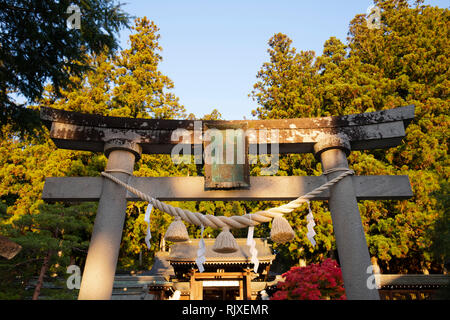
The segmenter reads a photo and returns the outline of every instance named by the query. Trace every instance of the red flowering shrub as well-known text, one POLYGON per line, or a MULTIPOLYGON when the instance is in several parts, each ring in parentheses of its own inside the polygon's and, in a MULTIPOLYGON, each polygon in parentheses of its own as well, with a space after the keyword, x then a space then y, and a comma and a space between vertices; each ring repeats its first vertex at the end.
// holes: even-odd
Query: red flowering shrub
POLYGON ((305 267, 293 267, 287 272, 283 274, 284 281, 278 283, 277 290, 271 299, 274 300, 313 300, 346 299, 345 291, 343 285, 341 270, 336 261, 331 259, 327 259, 319 264, 312 264, 305 267))

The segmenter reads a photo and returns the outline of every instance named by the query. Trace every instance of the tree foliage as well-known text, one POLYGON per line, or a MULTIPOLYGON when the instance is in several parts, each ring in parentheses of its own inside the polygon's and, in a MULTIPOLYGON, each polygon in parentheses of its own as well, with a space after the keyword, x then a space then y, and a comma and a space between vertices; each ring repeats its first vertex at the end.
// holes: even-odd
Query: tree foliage
MULTIPOLYGON (((449 10, 423 6, 419 2, 411 8, 405 0, 376 1, 382 12, 382 29, 368 29, 363 15, 358 15, 351 21, 347 44, 333 37, 325 42, 323 54, 318 56, 312 51, 297 52, 288 36, 276 33, 269 41, 270 61, 263 63, 251 96, 260 104, 253 114, 262 119, 274 119, 352 114, 393 108, 410 104, 416 104, 416 117, 407 129, 405 141, 395 149, 352 152, 349 158, 350 167, 360 175, 409 175, 413 188, 414 198, 401 201, 363 201, 359 205, 371 255, 378 258, 382 272, 422 272, 424 268, 436 273, 442 271, 442 264, 448 257, 448 209, 444 202, 448 197, 449 162, 446 129, 448 125, 449 52, 448 31, 449 10)), ((80 176, 99 176, 108 161, 103 154, 57 149, 52 142, 46 129, 20 134, 15 124, 2 124, 0 143, 0 231, 22 245, 24 250, 12 261, 2 261, 0 267, 3 298, 25 298, 24 288, 42 273, 62 277, 69 262, 83 266, 96 207, 95 203, 76 206, 45 204, 40 200, 45 177, 80 176)), ((106 43, 101 43, 102 50, 84 50, 79 58, 71 56, 69 65, 57 65, 67 76, 68 84, 52 80, 35 92, 40 99, 28 106, 28 110, 37 110, 42 106, 108 116, 175 119, 196 119, 194 114, 186 115, 186 111, 172 91, 174 83, 159 70, 162 54, 157 26, 146 17, 135 20, 129 48, 111 54, 106 43), (80 67, 81 73, 70 72, 80 67)), ((288 244, 273 244, 284 270, 303 259, 310 263, 322 261, 327 257, 337 258, 331 218, 326 203, 314 202, 312 208, 315 217, 317 246, 313 248, 306 237, 306 205, 286 216, 296 232, 296 238, 288 244)), ((147 202, 128 203, 118 266, 119 270, 147 269, 152 263, 154 252, 160 249, 162 236, 173 219, 168 215, 155 209, 151 216, 151 248, 147 249, 144 240, 147 226, 144 217, 147 202)), ((143 155, 132 172, 136 176, 190 176, 202 174, 202 167, 194 164, 174 164, 168 155, 143 155)), ((261 202, 199 201, 195 202, 174 202, 173 205, 208 214, 232 216, 257 211, 283 204, 276 201, 261 202)), ((321 164, 311 154, 281 156, 277 175, 322 175, 321 164)), ((270 224, 263 224, 255 228, 255 237, 268 237, 270 224)), ((205 121, 221 119, 221 113, 216 109, 202 117, 205 121)), ((192 237, 200 237, 200 228, 188 224, 188 231, 192 237)), ((251 176, 260 175, 262 163, 251 166, 251 176)), ((206 227, 204 237, 215 237, 220 232, 206 227)), ((245 237, 247 229, 233 230, 234 237, 245 237)))
MULTIPOLYGON (((260 106, 252 113, 262 119, 341 115, 388 109, 412 104, 416 106, 415 119, 406 130, 406 137, 400 146, 386 150, 377 150, 352 152, 349 161, 351 167, 359 175, 409 175, 415 196, 410 200, 398 201, 363 201, 359 205, 371 255, 377 257, 384 272, 421 272, 425 269, 442 270, 442 261, 433 259, 429 250, 432 240, 426 231, 433 226, 437 219, 447 213, 438 206, 439 197, 449 176, 448 142, 446 132, 449 122, 449 62, 448 23, 450 10, 421 5, 421 1, 411 8, 405 0, 374 1, 382 9, 381 29, 368 29, 365 15, 358 15, 351 21, 347 45, 333 36, 325 42, 323 54, 317 57, 313 51, 297 51, 292 46, 292 42, 285 34, 276 34, 269 41, 270 60, 263 65, 251 95, 260 106)), ((312 156, 292 155, 280 159, 280 170, 291 175, 317 175, 321 173, 321 166, 312 156)), ((334 246, 329 215, 325 206, 317 204, 315 212, 319 221, 317 229, 318 247, 314 252, 327 254, 334 246)), ((301 237, 289 245, 290 254, 294 260, 302 256, 308 256, 312 250, 301 237), (301 252, 299 248, 310 248, 301 252)), ((293 222, 298 218, 294 214, 293 222)))
MULTIPOLYGON (((12 125, 4 125, 2 138, 0 142, 0 197, 2 205, 1 232, 15 239, 18 231, 24 235, 17 238, 17 242, 23 244, 22 259, 43 262, 48 255, 48 268, 52 273, 56 263, 60 266, 58 276, 64 276, 62 260, 76 256, 72 251, 63 249, 69 245, 69 227, 64 227, 69 218, 68 212, 77 212, 77 207, 65 207, 57 204, 44 206, 41 197, 45 177, 74 176, 99 176, 106 166, 106 159, 104 154, 57 149, 52 142, 46 129, 36 131, 32 134, 19 135, 12 125), (46 232, 51 219, 55 219, 56 225, 67 230, 64 234, 46 232), (37 251, 30 247, 33 243, 42 250, 37 251), (57 217, 56 212, 66 213, 63 218, 57 217)), ((41 106, 45 106, 79 112, 131 117, 160 118, 184 118, 184 108, 169 90, 173 87, 172 81, 158 70, 158 63, 161 61, 158 30, 154 23, 145 18, 136 19, 135 33, 131 37, 130 49, 123 50, 115 55, 109 55, 105 52, 88 54, 85 58, 92 68, 81 75, 71 75, 69 85, 58 93, 53 84, 48 84, 41 100, 30 108, 37 109, 41 106), (145 96, 145 101, 138 105, 134 104, 145 96)), ((131 269, 138 267, 138 254, 144 251, 142 268, 152 263, 153 252, 159 247, 160 234, 164 232, 170 222, 170 217, 160 212, 155 212, 152 216, 152 250, 147 250, 143 240, 147 225, 143 220, 146 203, 138 202, 128 204, 126 225, 124 229, 119 268, 131 269)), ((134 175, 157 176, 186 175, 189 170, 186 165, 176 167, 168 156, 157 156, 143 155, 141 160, 136 165, 134 175)), ((84 250, 77 260, 71 260, 83 268, 93 219, 87 220, 78 219, 78 227, 84 230, 78 240, 80 245, 75 250, 84 250)), ((34 263, 26 266, 28 271, 22 280, 25 286, 43 270, 45 263, 34 263)), ((7 261, 3 267, 10 270, 16 261, 7 261)), ((15 283, 13 273, 6 273, 11 281, 15 283)), ((189 172, 196 173, 196 168, 192 165, 189 172)), ((93 205, 91 213, 95 212, 97 205, 93 205)))
POLYGON ((86 53, 98 53, 104 51, 106 47, 111 54, 118 48, 117 33, 121 28, 129 26, 129 16, 121 9, 121 5, 109 0, 58 1, 50 0, 7 0, 0 3, 0 125, 9 123, 14 125, 14 129, 29 131, 39 125, 39 117, 23 104, 15 102, 12 94, 19 94, 30 102, 34 102, 41 97, 46 83, 51 82, 57 92, 69 85, 71 75, 81 75, 90 68, 86 57, 86 53), (80 29, 68 29, 67 22, 71 14, 67 12, 70 5, 77 5, 80 9, 80 29))

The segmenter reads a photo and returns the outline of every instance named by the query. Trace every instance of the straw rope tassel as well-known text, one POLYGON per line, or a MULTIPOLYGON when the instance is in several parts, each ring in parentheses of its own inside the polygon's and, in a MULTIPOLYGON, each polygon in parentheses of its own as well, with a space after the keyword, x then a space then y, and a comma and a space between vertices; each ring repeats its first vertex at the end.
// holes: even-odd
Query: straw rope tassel
POLYGON ((271 239, 276 242, 279 243, 283 243, 288 242, 294 239, 295 235, 295 234, 292 228, 287 220, 282 216, 284 215, 280 215, 276 217, 275 217, 273 221, 272 222, 271 235, 271 239))
POLYGON ((175 242, 182 242, 187 241, 189 240, 189 236, 186 227, 183 222, 179 216, 177 216, 174 221, 170 224, 166 232, 165 236, 165 240, 175 242))
POLYGON ((221 253, 231 253, 235 252, 239 250, 239 247, 234 237, 230 231, 228 226, 227 227, 226 225, 216 239, 212 249, 216 252, 221 253))

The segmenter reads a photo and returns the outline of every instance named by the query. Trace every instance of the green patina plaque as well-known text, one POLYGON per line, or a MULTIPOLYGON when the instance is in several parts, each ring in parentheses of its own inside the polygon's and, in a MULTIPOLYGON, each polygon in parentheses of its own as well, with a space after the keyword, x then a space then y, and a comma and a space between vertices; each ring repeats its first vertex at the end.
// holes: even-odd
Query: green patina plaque
POLYGON ((246 136, 246 126, 242 125, 219 125, 215 124, 213 128, 205 123, 204 128, 204 145, 205 177, 205 189, 215 190, 220 189, 245 189, 250 187, 248 153, 248 140, 246 136))

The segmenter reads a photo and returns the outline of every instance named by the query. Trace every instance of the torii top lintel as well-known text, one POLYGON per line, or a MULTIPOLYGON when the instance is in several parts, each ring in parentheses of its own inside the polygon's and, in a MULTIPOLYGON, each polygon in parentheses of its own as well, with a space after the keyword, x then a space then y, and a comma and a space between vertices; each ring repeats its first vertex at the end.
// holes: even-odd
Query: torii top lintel
MULTIPOLYGON (((342 135, 349 141, 352 150, 363 150, 393 147, 400 144, 405 135, 405 129, 414 117, 414 105, 392 109, 360 114, 314 118, 263 120, 241 120, 229 121, 215 120, 201 121, 209 127, 232 126, 243 127, 248 131, 258 132, 260 130, 278 130, 277 141, 270 141, 270 133, 263 143, 256 134, 248 134, 249 145, 264 143, 279 143, 279 153, 314 153, 314 145, 325 135, 342 135)), ((195 120, 172 120, 112 117, 108 117, 92 114, 86 114, 42 107, 40 111, 41 118, 49 129, 51 138, 58 148, 99 152, 104 151, 105 142, 115 139, 122 139, 131 141, 140 145, 144 154, 170 154, 173 146, 180 141, 172 141, 172 133, 178 129, 185 129, 191 136, 191 146, 202 143, 201 137, 194 137, 195 120)))

